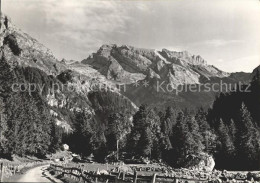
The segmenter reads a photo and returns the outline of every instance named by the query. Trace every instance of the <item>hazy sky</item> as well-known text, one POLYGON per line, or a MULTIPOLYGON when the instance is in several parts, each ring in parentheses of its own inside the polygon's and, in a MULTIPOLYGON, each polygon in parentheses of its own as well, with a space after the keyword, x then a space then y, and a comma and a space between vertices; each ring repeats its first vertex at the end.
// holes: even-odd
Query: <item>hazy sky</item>
POLYGON ((25 32, 37 39, 46 46, 51 49, 57 58, 64 58, 68 59, 81 60, 87 57, 90 53, 94 52, 103 44, 115 43, 120 45, 125 44, 132 45, 138 47, 161 49, 165 48, 178 51, 186 50, 194 54, 199 54, 210 63, 225 71, 250 71, 260 64, 260 0, 2 0, 3 12, 8 15, 15 24, 25 32))

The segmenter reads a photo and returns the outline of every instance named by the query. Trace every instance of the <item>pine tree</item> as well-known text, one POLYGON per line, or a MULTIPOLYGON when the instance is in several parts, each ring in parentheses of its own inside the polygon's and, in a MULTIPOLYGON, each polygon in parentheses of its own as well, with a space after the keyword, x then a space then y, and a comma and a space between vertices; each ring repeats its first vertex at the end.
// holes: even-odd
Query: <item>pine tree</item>
POLYGON ((260 126, 260 115, 259 111, 260 105, 260 68, 258 67, 254 73, 252 74, 254 74, 253 78, 251 82, 251 86, 250 88, 251 92, 248 95, 248 99, 246 100, 251 113, 258 125, 259 128, 260 126))
POLYGON ((186 123, 188 127, 189 131, 189 134, 190 132, 192 136, 194 141, 193 147, 192 147, 194 152, 203 152, 201 151, 205 148, 202 142, 203 140, 203 138, 200 133, 199 130, 200 129, 198 124, 195 118, 196 117, 194 117, 189 114, 185 117, 186 123))
POLYGON ((117 155, 117 159, 118 159, 119 149, 119 143, 123 144, 122 143, 122 139, 130 132, 131 122, 126 114, 116 113, 112 113, 114 114, 109 115, 108 120, 108 127, 107 132, 108 138, 108 147, 112 148, 113 151, 114 149, 114 145, 116 144, 117 155))
POLYGON ((89 114, 83 110, 79 111, 74 111, 75 117, 74 127, 74 131, 72 135, 71 136, 70 141, 68 141, 69 145, 73 151, 80 154, 84 156, 88 156, 92 151, 94 149, 98 149, 101 144, 101 140, 98 133, 99 131, 94 132, 93 128, 91 127, 91 123, 95 124, 94 119, 93 119, 91 114, 89 114))
POLYGON ((206 117, 207 119, 207 114, 201 106, 201 109, 200 107, 195 115, 195 119, 197 122, 199 126, 199 133, 201 134, 202 138, 202 144, 206 147, 210 146, 209 145, 209 140, 208 135, 213 132, 210 132, 210 127, 208 123, 206 117))
POLYGON ((144 104, 140 106, 138 111, 134 114, 133 119, 133 127, 130 134, 127 145, 128 147, 128 151, 134 155, 140 155, 142 147, 139 147, 141 143, 138 142, 141 140, 141 136, 145 133, 142 132, 146 129, 147 124, 146 122, 148 114, 148 112, 147 105, 144 105, 144 104))
POLYGON ((146 119, 148 115, 148 106, 143 104, 144 105, 141 105, 139 109, 136 114, 135 114, 133 118, 134 118, 133 121, 134 128, 138 131, 142 130, 147 124, 146 121, 146 119))
POLYGON ((0 96, 4 101, 4 103, 6 98, 7 99, 12 93, 12 87, 11 89, 12 84, 14 81, 15 77, 10 66, 7 62, 5 58, 4 52, 1 48, 0 53, 0 71, 1 69, 0 76, 0 96))
POLYGON ((230 136, 233 142, 237 141, 236 140, 236 137, 237 129, 236 125, 233 119, 231 119, 229 127, 229 130, 230 136))
POLYGON ((228 130, 222 119, 220 119, 219 127, 218 129, 219 137, 221 144, 222 149, 221 147, 222 154, 226 155, 226 157, 231 156, 232 156, 235 150, 234 147, 234 145, 231 138, 230 137, 228 133, 228 130))
POLYGON ((210 127, 207 121, 206 116, 207 118, 207 113, 205 112, 203 108, 199 108, 199 110, 197 112, 195 116, 195 120, 196 120, 199 126, 199 132, 203 135, 206 131, 210 129, 210 127))
POLYGON ((152 151, 153 140, 152 139, 152 132, 150 128, 146 128, 142 131, 140 140, 138 141, 138 145, 136 150, 141 154, 138 155, 145 157, 151 157, 152 151))
POLYGON ((0 97, 0 154, 2 154, 2 155, 6 153, 5 150, 6 152, 6 146, 5 148, 6 140, 7 140, 5 136, 5 134, 7 130, 6 115, 5 117, 4 110, 4 104, 2 100, 1 99, 0 97))
POLYGON ((240 120, 238 126, 237 141, 238 157, 241 161, 241 163, 243 163, 249 167, 250 168, 254 168, 254 164, 256 163, 256 158, 259 154, 259 150, 257 153, 256 151, 257 147, 255 146, 257 145, 255 140, 254 138, 259 135, 256 135, 259 133, 253 123, 251 115, 244 103, 242 103, 240 111, 240 120))
POLYGON ((255 128, 253 132, 253 143, 255 150, 253 160, 254 158, 254 162, 253 167, 254 169, 258 169, 260 168, 260 164, 257 162, 260 162, 260 132, 259 130, 255 128))
POLYGON ((163 133, 162 135, 161 128, 160 119, 158 115, 157 114, 154 109, 150 109, 147 116, 147 127, 151 133, 151 140, 152 144, 151 156, 153 159, 157 159, 161 158, 161 151, 166 148, 167 148, 168 144, 160 144, 160 142, 164 142, 163 137, 164 139, 163 133))
POLYGON ((133 118, 133 127, 130 134, 127 145, 130 152, 132 152, 132 155, 150 157, 156 159, 162 158, 161 157, 161 153, 162 149, 165 149, 167 145, 165 144, 161 144, 161 142, 165 142, 162 135, 161 130, 160 118, 157 114, 153 109, 148 109, 146 105, 141 105, 139 109, 136 113, 133 118))
POLYGON ((176 159, 176 163, 180 165, 181 163, 186 157, 188 155, 195 153, 194 150, 194 146, 195 142, 193 138, 192 133, 189 132, 189 128, 186 122, 188 122, 186 120, 183 112, 179 112, 177 118, 176 122, 177 122, 173 129, 173 135, 171 139, 171 144, 172 142, 174 152, 173 153, 175 157, 172 158, 176 159))
POLYGON ((170 136, 172 133, 172 129, 174 125, 175 127, 176 123, 176 113, 173 109, 172 107, 167 107, 164 118, 162 125, 162 134, 163 132, 166 136, 170 136))
POLYGON ((54 121, 52 121, 51 126, 51 144, 49 148, 50 148, 49 151, 53 153, 54 153, 58 150, 60 149, 62 141, 62 137, 63 131, 60 127, 56 125, 54 121))
POLYGON ((227 168, 232 166, 233 161, 235 153, 235 148, 232 140, 228 133, 228 129, 224 123, 222 119, 220 119, 219 124, 218 131, 217 129, 218 135, 218 142, 216 156, 216 160, 218 168, 227 168))

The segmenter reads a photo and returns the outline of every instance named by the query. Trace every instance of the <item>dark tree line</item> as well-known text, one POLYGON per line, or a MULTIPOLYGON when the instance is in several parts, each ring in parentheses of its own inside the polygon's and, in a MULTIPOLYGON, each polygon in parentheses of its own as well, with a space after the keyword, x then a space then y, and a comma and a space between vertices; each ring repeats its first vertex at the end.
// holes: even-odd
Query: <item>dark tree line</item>
MULTIPOLYGON (((54 77, 48 76, 43 72, 33 68, 18 68, 12 69, 6 62, 4 57, 0 54, 0 114, 1 118, 0 129, 0 156, 11 157, 14 153, 21 156, 29 155, 42 157, 59 149, 62 143, 67 143, 72 151, 86 157, 93 153, 96 160, 101 162, 109 159, 108 157, 115 156, 115 160, 122 158, 138 159, 143 158, 163 161, 174 167, 179 167, 183 166, 187 157, 205 152, 212 155, 216 161, 216 168, 225 169, 259 169, 260 155, 260 135, 259 131, 260 119, 258 110, 260 105, 259 96, 260 87, 258 71, 252 81, 249 93, 236 90, 232 92, 219 95, 211 108, 207 112, 200 107, 197 111, 181 110, 175 107, 169 107, 162 111, 142 104, 137 111, 129 101, 122 96, 112 92, 98 91, 88 94, 89 101, 85 101, 79 96, 71 94, 72 103, 76 101, 82 105, 81 109, 71 111, 65 108, 59 109, 59 113, 63 115, 73 128, 73 132, 66 134, 60 127, 56 125, 54 119, 50 114, 51 107, 47 104, 45 97, 48 87, 40 94, 36 92, 32 94, 25 92, 13 92, 10 85, 15 82, 28 82, 43 83, 49 86, 58 80, 54 77), (85 110, 86 103, 90 103, 95 110, 95 114, 85 110)), ((57 78, 65 82, 71 77, 61 75, 57 78)))
POLYGON ((243 85, 240 90, 237 86, 232 92, 226 93, 221 93, 216 99, 213 104, 212 108, 210 108, 207 116, 207 120, 212 128, 217 132, 220 137, 220 142, 217 147, 220 152, 216 156, 217 162, 219 162, 219 166, 222 167, 242 169, 259 169, 260 155, 260 150, 259 146, 260 140, 259 134, 260 116, 259 110, 260 104, 260 77, 259 70, 255 71, 253 79, 249 85, 243 85))
MULTIPOLYGON (((173 166, 178 167, 183 166, 185 159, 190 155, 195 155, 202 152, 206 152, 214 157, 216 161, 216 168, 238 170, 250 170, 259 169, 260 156, 259 115, 255 107, 259 106, 259 73, 257 72, 251 83, 249 88, 250 92, 235 90, 229 93, 221 94, 216 99, 212 107, 207 112, 201 108, 196 111, 180 110, 176 108, 168 107, 164 112, 160 112, 146 105, 141 105, 139 109, 133 116, 132 126, 130 131, 120 150, 128 153, 128 156, 137 158, 144 157, 152 159, 162 160, 173 166)), ((110 114, 113 115, 109 117, 110 125, 106 127, 112 136, 105 136, 110 141, 115 142, 120 138, 115 134, 119 131, 108 129, 118 129, 112 126, 120 124, 119 119, 116 114, 110 114)), ((116 149, 108 143, 107 146, 116 149)), ((242 86, 243 90, 249 86, 242 86)))
POLYGON ((1 116, 0 135, 1 133, 0 152, 1 156, 11 158, 11 155, 16 154, 21 156, 28 155, 32 155, 42 157, 49 152, 54 151, 55 143, 53 136, 52 138, 53 133, 52 126, 54 126, 54 122, 49 113, 49 109, 47 105, 38 93, 34 93, 33 95, 29 95, 29 93, 23 92, 13 92, 11 87, 14 82, 18 82, 22 80, 24 75, 20 73, 24 72, 21 68, 13 69, 7 64, 3 54, 1 55, 0 67, 1 71, 0 76, 1 86, 0 105, 1 109, 0 112, 1 116))
POLYGON ((122 150, 127 151, 131 157, 139 158, 144 157, 157 160, 162 160, 175 167, 180 167, 184 165, 186 158, 190 155, 197 155, 203 152, 210 154, 216 159, 216 168, 225 169, 239 170, 258 169, 259 167, 260 155, 260 137, 259 128, 252 118, 250 113, 244 103, 242 103, 238 115, 239 120, 224 121, 220 118, 217 124, 216 128, 210 126, 206 119, 207 119, 207 112, 200 108, 194 115, 193 112, 177 110, 170 107, 167 108, 165 112, 155 113, 156 109, 152 109, 145 105, 141 105, 139 109, 133 117, 133 126, 128 136, 127 142, 122 150))

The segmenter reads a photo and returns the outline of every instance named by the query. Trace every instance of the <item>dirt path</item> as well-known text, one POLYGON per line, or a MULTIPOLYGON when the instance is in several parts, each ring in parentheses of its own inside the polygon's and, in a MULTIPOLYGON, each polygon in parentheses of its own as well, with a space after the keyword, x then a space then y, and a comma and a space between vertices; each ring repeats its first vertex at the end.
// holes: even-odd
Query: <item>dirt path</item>
POLYGON ((18 179, 17 180, 16 182, 43 182, 41 183, 50 182, 62 182, 61 180, 57 179, 50 175, 47 169, 49 166, 50 165, 46 165, 37 167, 34 168, 29 170, 23 175, 18 179))

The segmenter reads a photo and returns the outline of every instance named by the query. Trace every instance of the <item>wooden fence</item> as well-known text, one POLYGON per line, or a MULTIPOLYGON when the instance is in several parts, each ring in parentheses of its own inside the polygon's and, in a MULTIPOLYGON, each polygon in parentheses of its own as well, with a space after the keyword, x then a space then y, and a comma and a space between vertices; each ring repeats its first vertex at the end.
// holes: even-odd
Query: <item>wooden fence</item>
POLYGON ((67 178, 73 179, 77 181, 86 183, 87 182, 111 182, 122 183, 126 182, 143 183, 153 183, 158 182, 162 183, 171 182, 176 182, 174 183, 189 181, 203 182, 207 182, 210 180, 206 179, 190 179, 181 177, 163 176, 156 173, 155 173, 151 176, 141 175, 140 172, 136 171, 134 173, 118 172, 109 172, 109 174, 102 174, 98 173, 99 171, 100 170, 94 171, 90 171, 84 170, 80 165, 78 168, 72 167, 66 167, 66 165, 59 165, 51 164, 50 167, 53 170, 56 175, 60 175, 64 177, 69 177, 67 178))
POLYGON ((0 165, 0 182, 2 182, 6 179, 7 179, 12 176, 16 174, 17 173, 18 173, 23 169, 45 164, 49 164, 46 162, 34 161, 36 162, 32 162, 17 164, 3 163, 3 161, 0 165))

